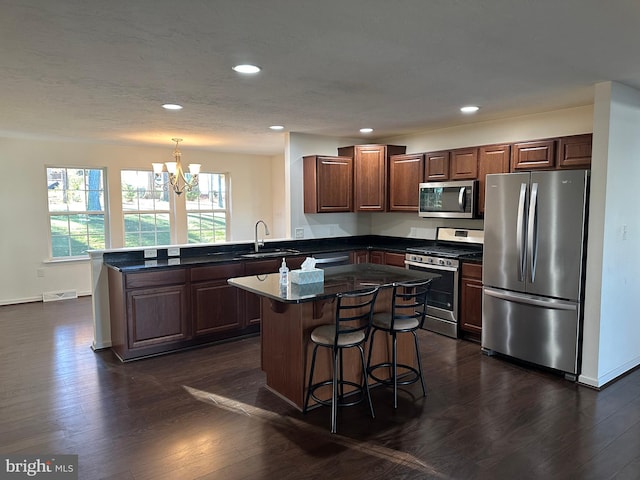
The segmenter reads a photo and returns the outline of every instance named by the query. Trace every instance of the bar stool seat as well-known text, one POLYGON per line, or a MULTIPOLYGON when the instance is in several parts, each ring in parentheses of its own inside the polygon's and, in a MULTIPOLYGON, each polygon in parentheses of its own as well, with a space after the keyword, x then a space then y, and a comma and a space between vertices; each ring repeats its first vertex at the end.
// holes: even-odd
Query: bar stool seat
POLYGON ((375 288, 366 291, 340 294, 336 296, 335 323, 316 327, 311 333, 310 338, 314 346, 305 402, 303 412, 307 412, 310 399, 313 398, 318 404, 331 406, 331 433, 336 433, 337 427, 337 408, 356 405, 362 402, 366 396, 370 408, 371 416, 375 418, 374 411, 369 390, 367 371, 363 347, 367 340, 371 326, 375 301, 379 290, 375 288), (357 383, 344 378, 343 350, 354 347, 359 349, 362 371, 362 383, 357 383), (317 351, 320 346, 331 350, 332 368, 332 376, 330 380, 313 383, 317 351), (329 385, 333 388, 331 400, 320 399, 315 393, 318 388, 329 385), (352 388, 345 397, 345 386, 352 388), (346 397, 352 399, 347 402, 346 397))
POLYGON ((426 396, 426 389, 423 376, 417 335, 416 331, 422 327, 426 315, 427 303, 427 298, 430 287, 431 279, 426 281, 394 283, 393 287, 391 311, 374 314, 372 320, 372 331, 370 341, 367 372, 369 376, 382 385, 393 386, 394 392, 394 408, 397 408, 397 397, 398 385, 407 385, 420 381, 422 386, 423 396, 426 396), (415 350, 418 368, 405 364, 397 363, 397 334, 410 333, 414 336, 415 350), (383 331, 392 336, 392 350, 391 361, 371 365, 371 359, 375 335, 379 331, 383 331), (391 376, 383 378, 376 372, 383 368, 391 371, 391 376), (404 371, 399 378, 398 372, 399 368, 404 371))

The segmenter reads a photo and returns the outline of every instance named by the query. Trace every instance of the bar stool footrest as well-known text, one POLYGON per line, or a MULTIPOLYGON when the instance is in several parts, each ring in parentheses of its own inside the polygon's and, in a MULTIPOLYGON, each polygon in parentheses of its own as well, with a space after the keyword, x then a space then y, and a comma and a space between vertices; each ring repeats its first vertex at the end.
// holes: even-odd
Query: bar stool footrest
MULTIPOLYGON (((407 370, 407 371, 398 376, 397 385, 407 385, 412 384, 420 380, 420 374, 417 368, 404 364, 397 364, 397 368, 407 370), (404 378, 408 376, 410 378, 404 378)), ((391 386, 394 384, 393 377, 383 379, 375 375, 374 370, 381 368, 386 368, 393 369, 393 363, 389 362, 385 362, 370 366, 367 370, 367 375, 379 383, 384 385, 391 386)))
MULTIPOLYGON (((353 390, 348 392, 343 396, 338 395, 338 407, 344 407, 353 406, 362 403, 366 398, 366 391, 364 386, 354 382, 342 380, 343 381, 338 381, 338 389, 342 385, 346 385, 356 388, 353 390), (355 395, 359 395, 358 399, 346 403, 343 398, 352 396, 355 395)), ((309 387, 310 392, 310 397, 319 404, 327 406, 331 406, 333 400, 324 400, 319 398, 315 395, 315 391, 319 388, 325 386, 333 386, 333 380, 328 380, 323 382, 315 383, 309 387)))

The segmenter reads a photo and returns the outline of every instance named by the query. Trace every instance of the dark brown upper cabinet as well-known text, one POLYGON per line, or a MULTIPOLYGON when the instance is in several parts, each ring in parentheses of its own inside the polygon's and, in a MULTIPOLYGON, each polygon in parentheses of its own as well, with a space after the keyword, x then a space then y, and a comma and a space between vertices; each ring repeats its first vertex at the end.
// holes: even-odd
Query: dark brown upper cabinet
POLYGON ((303 157, 304 208, 304 213, 316 213, 349 212, 353 211, 353 159, 349 156, 321 156, 313 155, 303 157))
POLYGON ((592 146, 592 134, 577 135, 564 137, 559 138, 557 161, 557 167, 561 169, 572 169, 591 168, 592 146))
POLYGON ((553 139, 539 141, 523 142, 513 144, 511 159, 511 171, 526 170, 551 169, 555 168, 556 152, 556 140, 553 139))
POLYGON ((354 211, 386 211, 387 199, 387 168, 389 157, 396 154, 404 154, 406 150, 405 146, 385 145, 357 145, 338 148, 338 155, 352 157, 354 162, 353 190, 354 200, 354 211))
POLYGON ((473 148, 468 148, 452 150, 450 154, 450 180, 472 180, 477 178, 478 174, 478 148, 472 147, 473 148))
POLYGON ((424 175, 425 181, 442 181, 449 180, 450 155, 450 151, 441 151, 437 152, 425 153, 425 173, 424 175))
POLYGON ((485 195, 486 175, 497 173, 509 173, 511 145, 506 144, 495 145, 483 146, 479 148, 479 153, 478 190, 478 214, 484 215, 485 195))
POLYGON ((389 165, 389 211, 401 211, 418 212, 419 188, 419 184, 423 181, 424 163, 424 154, 403 154, 390 156, 389 165))

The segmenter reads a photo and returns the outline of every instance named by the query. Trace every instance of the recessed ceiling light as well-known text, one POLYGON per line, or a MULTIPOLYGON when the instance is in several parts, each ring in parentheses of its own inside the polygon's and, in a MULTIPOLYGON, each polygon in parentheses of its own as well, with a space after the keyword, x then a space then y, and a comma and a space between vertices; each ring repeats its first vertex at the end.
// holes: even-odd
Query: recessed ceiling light
POLYGON ((167 103, 162 105, 163 108, 169 110, 180 110, 184 107, 180 106, 182 105, 176 104, 167 103))
POLYGON ((284 128, 284 126, 280 125, 273 125, 269 127, 270 129, 275 130, 283 130, 284 128))
POLYGON ((373 128, 372 128, 366 127, 368 128, 361 128, 359 131, 362 133, 369 133, 373 132, 373 128))
POLYGON ((468 106, 464 106, 460 108, 460 110, 462 113, 469 114, 477 112, 479 109, 479 107, 477 106, 470 105, 468 106))
POLYGON ((233 70, 239 73, 248 74, 253 74, 257 73, 261 71, 261 68, 257 66, 248 64, 240 64, 242 65, 237 65, 233 67, 233 70))

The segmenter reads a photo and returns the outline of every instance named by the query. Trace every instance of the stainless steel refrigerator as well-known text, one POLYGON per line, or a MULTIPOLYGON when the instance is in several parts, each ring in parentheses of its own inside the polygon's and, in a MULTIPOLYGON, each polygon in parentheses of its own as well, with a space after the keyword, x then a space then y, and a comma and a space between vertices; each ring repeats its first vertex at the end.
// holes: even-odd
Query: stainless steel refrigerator
POLYGON ((561 371, 571 378, 579 373, 580 341, 584 282, 584 262, 586 251, 586 225, 589 178, 589 170, 568 170, 486 175, 483 270, 482 347, 485 354, 496 352, 561 371))

